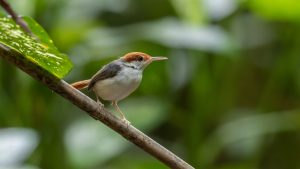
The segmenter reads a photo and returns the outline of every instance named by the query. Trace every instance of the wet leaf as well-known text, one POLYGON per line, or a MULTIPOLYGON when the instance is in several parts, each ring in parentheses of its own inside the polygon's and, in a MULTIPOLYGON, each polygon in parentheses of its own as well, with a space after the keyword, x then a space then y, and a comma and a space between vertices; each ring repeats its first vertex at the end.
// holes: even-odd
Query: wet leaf
POLYGON ((31 18, 25 16, 24 19, 31 30, 39 39, 39 41, 30 36, 23 31, 11 18, 5 17, 0 17, 0 42, 11 49, 21 53, 23 57, 27 60, 36 64, 43 69, 59 78, 63 78, 70 70, 72 68, 72 64, 68 57, 64 54, 60 53, 53 43, 53 42, 43 28, 31 18))

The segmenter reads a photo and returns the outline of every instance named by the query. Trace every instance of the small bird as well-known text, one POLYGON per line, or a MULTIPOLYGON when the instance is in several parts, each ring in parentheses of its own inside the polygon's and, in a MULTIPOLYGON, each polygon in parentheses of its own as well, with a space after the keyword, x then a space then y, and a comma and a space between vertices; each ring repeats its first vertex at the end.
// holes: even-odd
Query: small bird
POLYGON ((105 65, 90 79, 76 82, 70 85, 79 90, 86 88, 89 90, 93 90, 96 95, 97 101, 101 107, 105 106, 100 102, 100 98, 107 101, 111 101, 112 104, 119 113, 124 121, 128 122, 125 117, 118 105, 118 101, 122 100, 128 96, 137 89, 140 84, 142 79, 143 71, 148 65, 154 61, 166 60, 166 57, 153 57, 145 53, 139 52, 131 52, 118 59, 113 61, 106 65, 105 65))

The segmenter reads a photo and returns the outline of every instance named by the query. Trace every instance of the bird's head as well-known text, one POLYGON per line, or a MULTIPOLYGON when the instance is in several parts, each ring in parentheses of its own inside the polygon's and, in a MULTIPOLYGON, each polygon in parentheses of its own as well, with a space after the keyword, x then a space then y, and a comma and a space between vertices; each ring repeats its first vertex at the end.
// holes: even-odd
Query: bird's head
POLYGON ((145 53, 139 52, 130 52, 132 53, 128 53, 122 57, 121 58, 121 59, 126 65, 134 67, 138 69, 143 70, 151 63, 154 61, 157 61, 169 59, 165 57, 153 57, 145 53))

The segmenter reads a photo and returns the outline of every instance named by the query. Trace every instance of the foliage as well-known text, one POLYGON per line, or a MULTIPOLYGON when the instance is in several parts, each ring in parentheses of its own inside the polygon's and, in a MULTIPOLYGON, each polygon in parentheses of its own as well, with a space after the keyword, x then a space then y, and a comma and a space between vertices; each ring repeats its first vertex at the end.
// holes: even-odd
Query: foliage
POLYGON ((7 46, 11 49, 15 50, 21 53, 24 57, 30 61, 35 63, 41 67, 59 78, 62 78, 68 73, 72 66, 72 64, 66 55, 60 53, 54 45, 52 41, 44 30, 32 19, 28 17, 23 17, 29 27, 32 31, 39 39, 35 39, 29 35, 28 35, 10 18, 6 17, 2 17, 0 20, 0 43, 1 43, 7 46))

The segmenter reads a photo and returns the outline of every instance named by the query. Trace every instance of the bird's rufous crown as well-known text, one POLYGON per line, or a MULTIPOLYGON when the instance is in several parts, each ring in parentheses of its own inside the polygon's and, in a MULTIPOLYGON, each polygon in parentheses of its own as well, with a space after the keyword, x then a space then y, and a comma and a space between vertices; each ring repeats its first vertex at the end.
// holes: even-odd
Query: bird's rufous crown
POLYGON ((122 57, 126 62, 139 61, 147 61, 151 59, 151 56, 145 53, 141 52, 132 52, 128 53, 122 57))

